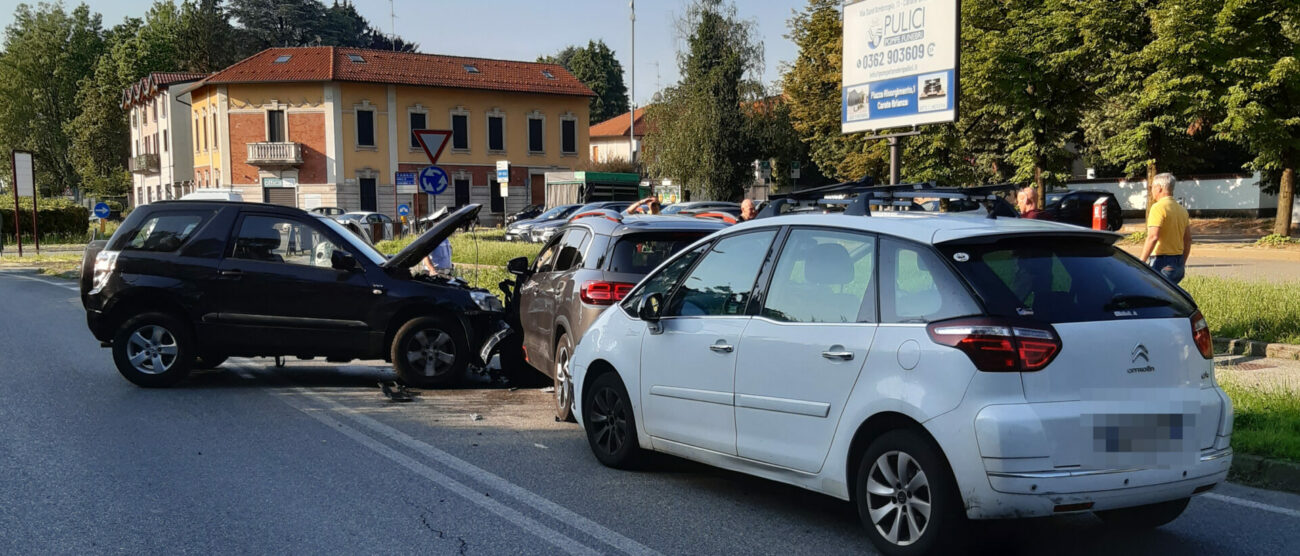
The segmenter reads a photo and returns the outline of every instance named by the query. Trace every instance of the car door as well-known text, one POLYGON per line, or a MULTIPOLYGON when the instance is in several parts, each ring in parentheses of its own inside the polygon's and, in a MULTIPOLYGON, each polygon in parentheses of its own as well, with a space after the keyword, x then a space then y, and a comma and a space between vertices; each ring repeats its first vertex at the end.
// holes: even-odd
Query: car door
MULTIPOLYGON (((572 332, 574 323, 567 322, 566 316, 575 314, 574 305, 581 303, 578 297, 578 289, 574 282, 574 274, 581 266, 586 245, 590 241, 591 233, 584 227, 573 226, 564 231, 557 245, 555 260, 545 279, 545 285, 540 287, 538 291, 540 295, 545 297, 544 303, 539 304, 539 317, 544 314, 550 323, 540 325, 538 353, 543 353, 549 369, 548 375, 554 375, 555 348, 561 334, 560 330, 562 326, 572 332)), ((573 338, 574 344, 578 342, 579 338, 573 338)))
POLYGON ((551 334, 551 329, 554 323, 554 312, 553 299, 547 295, 551 288, 551 271, 559 250, 559 243, 562 238, 555 238, 544 246, 532 263, 531 274, 519 285, 519 312, 520 322, 523 329, 523 342, 527 359, 534 367, 549 373, 551 366, 545 359, 547 351, 542 348, 551 334))
POLYGON ((383 283, 373 283, 367 275, 381 272, 366 261, 359 261, 360 270, 339 270, 332 268, 333 251, 345 251, 345 243, 312 222, 292 216, 246 212, 235 225, 230 247, 218 270, 222 286, 220 321, 243 331, 232 339, 235 347, 256 352, 286 354, 362 354, 366 349, 370 334, 384 323, 375 323, 376 295, 383 293, 383 283))
POLYGON ((767 229, 727 236, 717 241, 676 287, 666 304, 656 332, 647 333, 642 341, 641 364, 641 395, 646 431, 658 441, 669 441, 732 455, 736 455, 736 434, 733 396, 737 346, 750 319, 748 307, 758 273, 768 256, 776 230, 767 229))
POLYGON ((814 474, 821 469, 842 412, 870 350, 876 331, 876 239, 872 234, 820 228, 795 228, 788 233, 762 296, 763 306, 745 330, 738 347, 735 386, 737 455, 814 474))

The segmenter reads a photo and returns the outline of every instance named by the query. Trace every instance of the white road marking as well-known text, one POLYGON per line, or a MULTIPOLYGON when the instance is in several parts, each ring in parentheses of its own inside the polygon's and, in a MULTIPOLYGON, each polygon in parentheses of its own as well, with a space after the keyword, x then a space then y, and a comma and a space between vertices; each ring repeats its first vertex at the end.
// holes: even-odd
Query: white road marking
POLYGON ((80 292, 79 286, 75 286, 34 277, 15 273, 3 272, 0 275, 10 277, 33 281, 67 289, 76 292, 80 292))
POLYGON ((1300 510, 1292 509, 1259 502, 1255 501, 1211 492, 1200 495, 1207 498, 1227 503, 1270 512, 1294 518, 1300 518, 1300 510))

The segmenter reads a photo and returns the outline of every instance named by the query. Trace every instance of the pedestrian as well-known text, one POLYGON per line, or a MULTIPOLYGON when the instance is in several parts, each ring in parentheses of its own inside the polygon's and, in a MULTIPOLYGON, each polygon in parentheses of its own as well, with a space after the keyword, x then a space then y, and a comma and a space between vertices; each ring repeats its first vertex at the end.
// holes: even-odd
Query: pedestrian
POLYGON ((452 255, 452 250, 449 240, 444 239, 423 261, 424 266, 430 275, 436 275, 440 274, 450 276, 453 270, 452 255))
POLYGON ((1046 212, 1038 208, 1038 198, 1037 191, 1031 186, 1019 190, 1017 196, 1018 204, 1018 208, 1021 218, 1032 219, 1041 219, 1046 220, 1050 219, 1046 212))
POLYGON ((1140 258, 1176 285, 1184 278, 1186 265, 1191 249, 1191 237, 1188 211, 1172 198, 1176 181, 1175 177, 1168 172, 1156 175, 1151 185, 1152 197, 1154 201, 1147 214, 1147 236, 1140 258))
POLYGON ((628 214, 634 214, 641 211, 644 211, 654 215, 660 214, 661 206, 658 196, 652 195, 644 199, 638 201, 627 208, 624 212, 628 214))
POLYGON ((750 199, 744 199, 740 205, 740 221, 748 221, 754 219, 757 215, 758 212, 754 202, 750 199))

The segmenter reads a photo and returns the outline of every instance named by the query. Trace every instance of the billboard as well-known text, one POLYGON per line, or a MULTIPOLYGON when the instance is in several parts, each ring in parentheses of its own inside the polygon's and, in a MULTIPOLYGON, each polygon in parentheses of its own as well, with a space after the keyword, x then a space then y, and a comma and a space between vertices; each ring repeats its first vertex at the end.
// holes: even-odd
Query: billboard
POLYGON ((959 0, 861 0, 843 5, 843 49, 841 131, 846 133, 956 121, 958 102, 959 0))

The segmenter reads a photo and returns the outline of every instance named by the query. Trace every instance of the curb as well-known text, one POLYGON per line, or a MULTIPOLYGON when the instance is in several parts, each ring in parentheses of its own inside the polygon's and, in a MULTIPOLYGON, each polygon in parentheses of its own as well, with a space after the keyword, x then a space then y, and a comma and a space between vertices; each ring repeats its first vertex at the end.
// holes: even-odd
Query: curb
POLYGON ((1214 338, 1213 343, 1215 353, 1223 355, 1235 355, 1256 356, 1279 359, 1300 360, 1300 345, 1261 342, 1242 339, 1220 338, 1214 338))
POLYGON ((1258 456, 1237 453, 1233 455, 1233 460, 1229 472, 1229 479, 1235 482, 1240 482, 1273 490, 1278 490, 1296 493, 1300 493, 1300 464, 1258 456))

